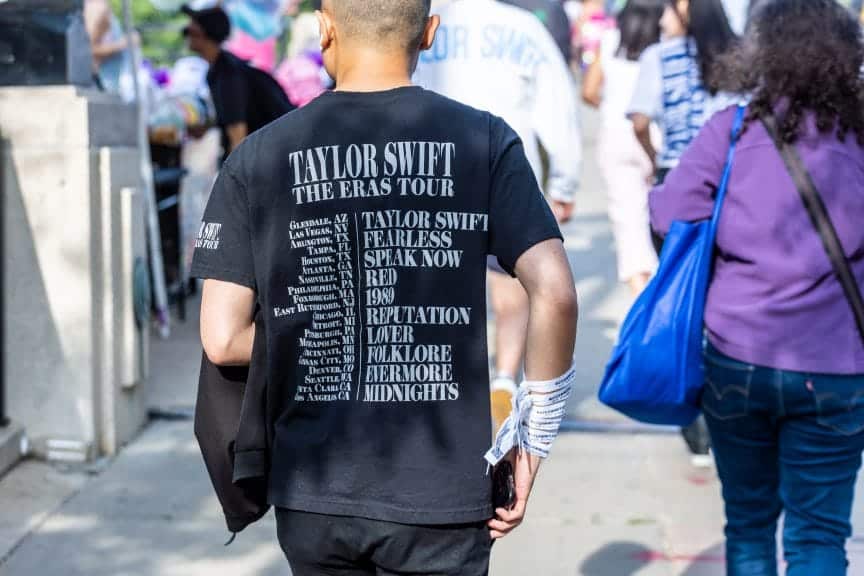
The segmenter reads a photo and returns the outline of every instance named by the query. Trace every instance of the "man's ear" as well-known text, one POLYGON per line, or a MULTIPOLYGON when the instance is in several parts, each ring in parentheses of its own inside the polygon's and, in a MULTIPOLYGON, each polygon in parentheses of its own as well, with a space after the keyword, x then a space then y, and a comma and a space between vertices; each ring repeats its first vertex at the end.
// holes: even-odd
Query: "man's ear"
POLYGON ((428 50, 433 46, 437 31, 440 25, 440 17, 437 15, 431 15, 428 19, 425 27, 420 45, 420 50, 423 51, 428 50))
POLYGON ((329 48, 333 41, 334 35, 334 23, 330 14, 321 10, 316 11, 316 13, 319 25, 320 47, 322 52, 329 48))

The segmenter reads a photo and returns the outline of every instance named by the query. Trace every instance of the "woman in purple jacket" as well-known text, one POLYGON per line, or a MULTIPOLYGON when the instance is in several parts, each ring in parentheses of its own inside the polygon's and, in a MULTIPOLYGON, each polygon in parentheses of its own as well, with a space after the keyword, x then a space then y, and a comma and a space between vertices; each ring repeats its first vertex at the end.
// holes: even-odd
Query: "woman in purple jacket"
MULTIPOLYGON (((864 349, 849 304, 799 194, 760 118, 771 112, 777 117, 782 138, 796 147, 825 202, 856 278, 864 286, 864 88, 860 73, 864 59, 860 27, 835 0, 776 0, 767 2, 755 17, 755 34, 743 48, 737 70, 753 96, 737 150, 718 233, 716 262, 706 310, 706 385, 702 405, 710 428, 726 506, 727 572, 730 576, 777 576, 775 531, 780 514, 785 511, 784 546, 789 576, 843 576, 847 571, 845 544, 851 533, 850 518, 856 480, 864 448, 864 349)), ((673 220, 696 221, 709 218, 726 156, 735 109, 731 108, 712 117, 663 184, 651 193, 650 204, 654 228, 665 234, 673 220)))

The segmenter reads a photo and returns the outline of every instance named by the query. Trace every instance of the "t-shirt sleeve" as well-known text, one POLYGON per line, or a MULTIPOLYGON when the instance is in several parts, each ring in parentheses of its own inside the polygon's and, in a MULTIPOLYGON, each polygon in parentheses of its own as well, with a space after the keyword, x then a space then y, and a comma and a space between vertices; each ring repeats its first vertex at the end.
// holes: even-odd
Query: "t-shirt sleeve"
POLYGON ((246 112, 249 99, 249 87, 241 69, 229 69, 221 80, 218 89, 219 94, 214 96, 219 98, 218 117, 219 126, 229 126, 234 124, 247 122, 246 112))
POLYGON ((639 71, 634 91, 626 115, 642 114, 654 120, 659 119, 662 113, 663 104, 662 63, 659 43, 655 44, 644 51, 639 61, 639 71))
POLYGON ((220 280, 256 289, 249 220, 249 209, 246 191, 241 181, 234 175, 226 164, 220 172, 207 205, 196 242, 191 271, 191 275, 195 278, 220 280))
POLYGON ((539 21, 532 20, 536 45, 542 50, 544 57, 537 66, 534 75, 536 86, 536 96, 532 112, 532 122, 537 135, 548 157, 548 173, 546 181, 546 190, 550 198, 564 202, 573 202, 579 187, 582 163, 582 141, 580 135, 578 108, 576 104, 578 99, 572 75, 567 65, 557 50, 551 37, 539 21))
POLYGON ((513 276, 516 262, 523 253, 538 243, 555 238, 563 240, 559 227, 539 187, 537 180, 525 154, 521 140, 511 128, 500 118, 492 117, 490 150, 491 154, 491 171, 489 207, 489 253, 497 257, 502 267, 513 276))

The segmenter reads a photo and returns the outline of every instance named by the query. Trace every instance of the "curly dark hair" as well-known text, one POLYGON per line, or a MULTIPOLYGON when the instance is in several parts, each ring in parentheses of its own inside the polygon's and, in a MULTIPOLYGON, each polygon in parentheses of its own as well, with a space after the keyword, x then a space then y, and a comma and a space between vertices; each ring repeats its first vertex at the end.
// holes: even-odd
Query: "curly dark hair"
POLYGON ((781 138, 791 144, 800 136, 805 115, 809 112, 815 113, 817 129, 824 134, 836 130, 839 139, 844 140, 849 133, 856 135, 859 142, 864 145, 864 83, 861 75, 864 53, 860 26, 847 10, 834 0, 766 0, 754 13, 748 38, 735 53, 725 60, 722 66, 735 86, 734 91, 753 93, 746 122, 750 123, 771 114, 776 114, 781 138))

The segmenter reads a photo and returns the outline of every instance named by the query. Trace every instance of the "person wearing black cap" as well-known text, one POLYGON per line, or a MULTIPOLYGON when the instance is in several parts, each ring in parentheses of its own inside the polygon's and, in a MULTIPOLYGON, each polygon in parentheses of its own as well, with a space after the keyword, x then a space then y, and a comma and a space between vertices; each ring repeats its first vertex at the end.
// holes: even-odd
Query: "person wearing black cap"
POLYGON ((185 4, 181 11, 190 17, 190 22, 183 31, 190 49, 211 64, 207 79, 215 107, 217 120, 222 132, 222 141, 226 157, 250 134, 290 111, 294 108, 277 82, 267 73, 253 67, 222 48, 222 43, 228 39, 231 28, 228 16, 220 6, 196 11, 185 4))

